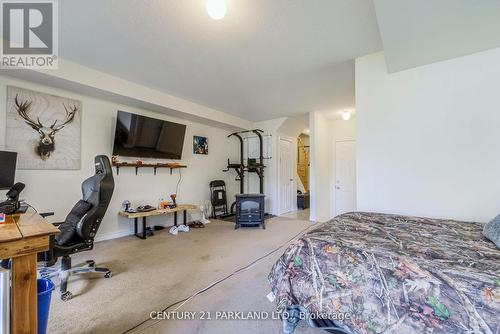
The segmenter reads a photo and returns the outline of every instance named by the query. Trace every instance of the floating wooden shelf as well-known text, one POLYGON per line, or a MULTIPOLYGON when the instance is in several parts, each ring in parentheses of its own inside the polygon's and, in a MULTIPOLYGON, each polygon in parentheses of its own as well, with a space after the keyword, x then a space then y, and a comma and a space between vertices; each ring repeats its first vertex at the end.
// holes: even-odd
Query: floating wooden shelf
POLYGON ((188 166, 175 163, 158 163, 154 164, 148 163, 144 163, 140 164, 127 162, 116 162, 111 164, 115 167, 116 167, 117 175, 119 175, 119 169, 122 167, 134 167, 137 176, 138 172, 138 168, 153 168, 154 170, 154 175, 156 175, 158 167, 159 168, 169 168, 170 170, 170 174, 172 174, 172 170, 174 169, 187 168, 187 167, 188 166))

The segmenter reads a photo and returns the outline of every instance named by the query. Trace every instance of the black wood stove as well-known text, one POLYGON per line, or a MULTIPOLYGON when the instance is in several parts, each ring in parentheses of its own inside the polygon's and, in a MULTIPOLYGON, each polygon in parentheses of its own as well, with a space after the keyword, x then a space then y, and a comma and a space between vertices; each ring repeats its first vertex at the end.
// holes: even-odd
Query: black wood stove
POLYGON ((236 194, 236 211, 235 230, 242 226, 253 225, 259 225, 265 230, 264 213, 265 210, 264 205, 265 194, 236 194))

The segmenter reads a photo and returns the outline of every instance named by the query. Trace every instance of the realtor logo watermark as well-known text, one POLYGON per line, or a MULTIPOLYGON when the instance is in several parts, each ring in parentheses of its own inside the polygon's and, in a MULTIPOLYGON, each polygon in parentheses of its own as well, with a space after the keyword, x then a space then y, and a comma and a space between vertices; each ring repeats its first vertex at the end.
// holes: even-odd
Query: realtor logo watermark
POLYGON ((2 24, 1 25, 1 57, 0 68, 5 69, 58 69, 58 17, 57 12, 58 6, 57 0, 33 0, 29 1, 13 0, 0 0, 2 24))

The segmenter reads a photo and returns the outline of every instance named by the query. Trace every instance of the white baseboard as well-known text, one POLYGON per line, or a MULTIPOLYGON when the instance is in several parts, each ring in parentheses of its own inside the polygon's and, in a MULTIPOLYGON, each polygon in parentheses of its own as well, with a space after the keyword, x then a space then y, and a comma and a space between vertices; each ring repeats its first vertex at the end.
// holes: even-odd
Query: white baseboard
MULTIPOLYGON (((101 233, 98 233, 94 240, 97 242, 114 239, 126 236, 132 235, 134 234, 133 229, 125 229, 127 230, 122 230, 114 232, 99 234, 101 233)), ((174 225, 172 224, 174 223, 158 223, 154 225, 159 225, 165 227, 163 228, 168 228, 174 225)), ((139 226, 139 231, 142 231, 142 225, 139 226)))
MULTIPOLYGON (((127 229, 113 232, 105 233, 98 233, 94 240, 97 242, 114 239, 126 236, 134 235, 133 228, 127 229)), ((192 213, 188 212, 188 221, 195 219, 200 220, 202 215, 198 213, 192 213)), ((155 225, 159 225, 169 229, 172 225, 173 227, 173 222, 165 222, 163 223, 159 222, 154 224, 155 225)), ((140 225, 138 230, 142 231, 142 225, 140 225)), ((182 224, 182 216, 179 221, 179 224, 182 224)))
POLYGON ((109 233, 105 233, 101 234, 98 233, 96 237, 95 238, 95 242, 97 242, 114 239, 130 235, 133 235, 133 231, 128 229, 126 230, 118 231, 109 233))

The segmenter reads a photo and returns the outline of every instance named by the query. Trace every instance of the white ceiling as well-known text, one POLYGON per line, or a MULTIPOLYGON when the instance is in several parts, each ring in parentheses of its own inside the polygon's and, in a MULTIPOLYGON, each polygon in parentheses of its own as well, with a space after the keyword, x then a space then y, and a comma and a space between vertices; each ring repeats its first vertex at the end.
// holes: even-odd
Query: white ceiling
POLYGON ((260 121, 286 116, 294 116, 313 111, 326 111, 337 117, 343 109, 354 109, 354 58, 382 50, 382 40, 388 68, 392 72, 468 54, 500 46, 500 0, 228 0, 227 16, 218 22, 209 18, 205 10, 205 0, 59 0, 60 52, 61 57, 121 78, 252 121, 260 121))
POLYGON ((316 110, 336 110, 354 107, 354 58, 382 50, 374 9, 370 0, 227 0, 228 10, 225 19, 215 21, 206 16, 204 0, 153 0, 145 1, 123 0, 59 0, 60 55, 83 65, 253 121, 296 115, 316 110))
POLYGON ((469 54, 493 48, 500 47, 500 0, 374 0, 378 22, 382 38, 388 70, 393 72, 469 54))

